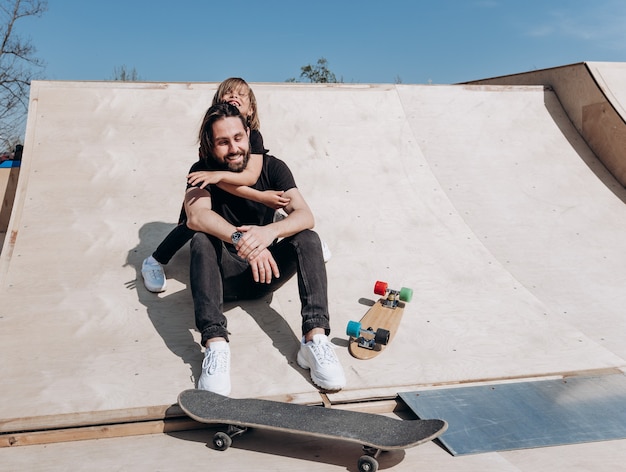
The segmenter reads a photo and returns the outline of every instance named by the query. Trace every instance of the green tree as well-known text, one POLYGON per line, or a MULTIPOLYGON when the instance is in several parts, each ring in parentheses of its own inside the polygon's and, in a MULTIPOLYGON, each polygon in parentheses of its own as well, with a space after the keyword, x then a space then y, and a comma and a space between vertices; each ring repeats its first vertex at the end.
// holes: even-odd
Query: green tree
MULTIPOLYGON (((315 65, 311 65, 311 64, 301 67, 300 79, 305 79, 312 83, 334 83, 343 82, 343 80, 338 81, 334 73, 328 69, 328 61, 322 57, 317 62, 315 65)), ((296 78, 291 78, 285 81, 288 82, 297 82, 296 78)))
POLYGON ((8 151, 12 150, 22 139, 28 107, 29 88, 31 81, 37 78, 36 72, 43 69, 44 63, 35 57, 36 50, 30 42, 20 37, 17 32, 17 22, 22 19, 31 16, 40 17, 47 9, 47 0, 0 0, 0 146, 8 151))

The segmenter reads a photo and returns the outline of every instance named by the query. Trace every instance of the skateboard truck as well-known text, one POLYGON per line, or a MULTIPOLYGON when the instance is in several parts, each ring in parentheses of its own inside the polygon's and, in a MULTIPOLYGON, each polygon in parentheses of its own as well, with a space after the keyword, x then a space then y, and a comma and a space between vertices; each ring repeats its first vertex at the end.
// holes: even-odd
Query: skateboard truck
POLYGON ((382 297, 387 297, 380 299, 380 303, 385 307, 390 308, 396 308, 401 300, 404 301, 409 301, 412 295, 412 290, 405 288, 400 289, 402 290, 397 290, 389 289, 387 282, 376 281, 374 289, 374 293, 382 297))
POLYGON ((370 327, 366 329, 363 329, 360 322, 350 321, 347 326, 346 333, 349 336, 355 338, 359 346, 368 349, 375 349, 376 345, 387 345, 389 340, 390 334, 388 330, 380 328, 375 331, 370 327))

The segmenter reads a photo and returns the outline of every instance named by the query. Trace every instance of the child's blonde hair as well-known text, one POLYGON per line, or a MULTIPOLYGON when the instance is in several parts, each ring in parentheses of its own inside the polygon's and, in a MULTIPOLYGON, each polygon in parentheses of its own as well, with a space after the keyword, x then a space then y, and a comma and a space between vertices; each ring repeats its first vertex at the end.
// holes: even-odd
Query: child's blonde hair
POLYGON ((257 113, 257 104, 255 96, 252 89, 244 79, 235 77, 233 78, 229 78, 221 82, 213 98, 212 105, 215 105, 223 101, 224 96, 228 93, 234 91, 242 94, 246 94, 249 96, 250 104, 250 112, 247 118, 247 123, 251 130, 260 130, 260 120, 257 113))

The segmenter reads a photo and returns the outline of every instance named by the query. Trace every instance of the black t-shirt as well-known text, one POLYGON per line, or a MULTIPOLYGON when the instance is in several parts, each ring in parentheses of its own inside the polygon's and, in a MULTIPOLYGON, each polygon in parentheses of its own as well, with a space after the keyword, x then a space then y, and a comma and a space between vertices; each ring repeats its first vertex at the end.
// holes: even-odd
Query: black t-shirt
POLYGON ((264 154, 269 153, 269 150, 264 148, 264 144, 262 136, 259 130, 250 130, 250 154, 264 154))
MULTIPOLYGON (((214 211, 235 226, 248 225, 264 225, 272 223, 276 211, 260 203, 233 195, 212 184, 207 187, 211 195, 211 204, 214 211)), ((289 167, 281 160, 268 154, 264 154, 261 173, 257 182, 250 187, 260 191, 272 190, 286 191, 297 186, 289 167)), ((199 161, 191 167, 190 172, 209 170, 215 170, 210 161, 199 161)))

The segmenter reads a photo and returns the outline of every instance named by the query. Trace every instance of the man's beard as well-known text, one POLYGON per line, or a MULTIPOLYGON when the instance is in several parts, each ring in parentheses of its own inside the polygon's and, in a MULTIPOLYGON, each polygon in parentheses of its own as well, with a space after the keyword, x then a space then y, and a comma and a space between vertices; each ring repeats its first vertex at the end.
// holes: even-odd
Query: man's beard
POLYGON ((227 159, 235 155, 239 155, 239 153, 226 156, 224 162, 218 161, 212 156, 212 160, 217 167, 221 170, 229 171, 239 173, 243 171, 247 166, 250 156, 249 151, 245 153, 242 162, 232 162, 227 159))

